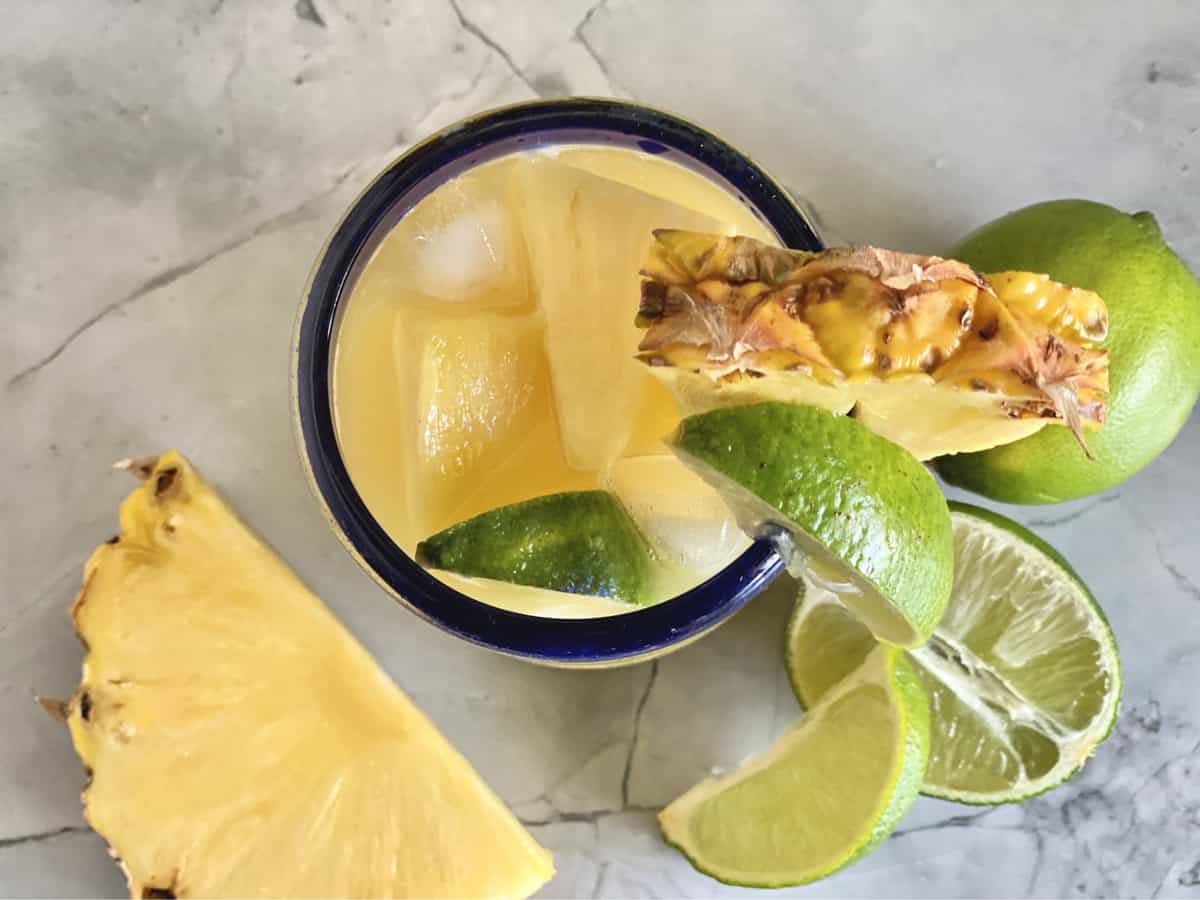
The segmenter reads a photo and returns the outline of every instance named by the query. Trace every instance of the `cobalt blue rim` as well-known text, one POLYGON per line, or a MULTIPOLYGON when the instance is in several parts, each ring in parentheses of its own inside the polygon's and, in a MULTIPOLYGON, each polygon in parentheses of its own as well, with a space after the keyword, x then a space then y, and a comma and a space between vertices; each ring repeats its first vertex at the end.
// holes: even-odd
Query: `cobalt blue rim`
POLYGON ((542 662, 587 664, 610 663, 651 654, 703 633, 744 606, 782 571, 783 564, 770 543, 759 540, 723 570, 694 589, 658 604, 618 615, 585 619, 550 619, 491 607, 447 586, 425 571, 396 545, 370 513, 352 483, 338 448, 330 400, 329 363, 340 303, 348 283, 380 237, 425 194, 457 173, 488 159, 539 145, 571 143, 610 143, 667 155, 728 187, 765 221, 788 247, 819 251, 824 245, 789 196, 747 157, 709 132, 671 114, 616 100, 574 98, 526 103, 497 109, 448 127, 398 158, 365 190, 337 226, 317 265, 298 321, 293 360, 293 396, 302 453, 321 502, 357 557, 383 585, 430 623, 477 645, 542 662))

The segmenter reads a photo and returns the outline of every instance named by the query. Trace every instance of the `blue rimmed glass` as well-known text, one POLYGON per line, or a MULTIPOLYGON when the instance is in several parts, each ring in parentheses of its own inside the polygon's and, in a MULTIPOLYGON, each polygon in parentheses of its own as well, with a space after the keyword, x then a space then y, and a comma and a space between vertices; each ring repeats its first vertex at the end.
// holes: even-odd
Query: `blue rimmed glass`
POLYGON ((689 168, 728 190, 765 222, 785 246, 819 251, 822 242, 788 194, 743 153, 696 125, 661 111, 615 100, 574 98, 527 103, 496 109, 451 125, 399 157, 361 194, 333 232, 315 267, 297 320, 292 357, 292 393, 299 450, 312 487, 336 533, 351 554, 392 595, 428 621, 457 636, 490 649, 542 663, 577 666, 613 665, 650 658, 694 640, 740 609, 779 574, 783 565, 770 542, 760 539, 723 570, 697 587, 664 602, 618 615, 581 619, 542 618, 496 608, 452 589, 415 563, 378 524, 354 487, 342 459, 335 432, 330 390, 330 366, 340 307, 350 295, 357 276, 387 232, 427 194, 467 169, 511 153, 564 144, 608 145, 661 156, 689 168))

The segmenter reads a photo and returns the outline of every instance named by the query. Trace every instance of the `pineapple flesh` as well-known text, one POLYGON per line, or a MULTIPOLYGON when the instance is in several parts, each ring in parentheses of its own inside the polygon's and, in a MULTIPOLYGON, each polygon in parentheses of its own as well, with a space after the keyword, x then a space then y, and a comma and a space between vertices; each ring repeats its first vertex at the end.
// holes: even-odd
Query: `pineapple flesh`
POLYGON ((638 323, 644 329, 637 356, 671 388, 685 413, 758 400, 787 400, 854 414, 863 424, 924 459, 1012 442, 1052 423, 1070 427, 1086 451, 1083 430, 1100 426, 1105 419, 1108 382, 1107 353, 1097 347, 1107 333, 1107 310, 1095 293, 1055 283, 1046 276, 1020 271, 983 276, 960 262, 864 247, 837 247, 818 253, 782 249, 749 238, 659 229, 641 271, 643 278, 638 323))
POLYGON ((86 651, 80 688, 63 708, 77 750, 91 778, 83 796, 86 819, 106 840, 126 871, 132 896, 517 897, 533 893, 553 875, 551 859, 448 743, 322 604, 175 451, 131 465, 145 480, 121 506, 119 536, 98 548, 86 565, 83 588, 71 614, 86 651))
POLYGON ((650 230, 659 226, 716 229, 721 223, 700 213, 544 156, 527 159, 518 174, 523 186, 524 222, 530 253, 532 283, 546 326, 546 349, 564 449, 569 464, 581 470, 602 472, 621 454, 644 420, 661 422, 651 381, 634 361, 613 356, 619 348, 635 346, 638 330, 614 303, 614 298, 637 291, 637 268, 646 251, 650 230))

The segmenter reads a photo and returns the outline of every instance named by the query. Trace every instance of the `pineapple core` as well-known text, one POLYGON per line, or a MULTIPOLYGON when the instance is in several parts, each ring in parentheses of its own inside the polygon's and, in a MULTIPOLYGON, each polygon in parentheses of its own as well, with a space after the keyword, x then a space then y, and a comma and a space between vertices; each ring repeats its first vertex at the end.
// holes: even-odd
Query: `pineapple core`
POLYGON ((924 459, 1012 442, 1050 424, 1068 425, 1084 445, 1083 430, 1104 422, 1108 384, 1107 353, 1095 346, 1107 336, 1107 310, 1096 294, 1052 282, 1047 276, 1018 271, 983 277, 961 262, 864 247, 837 247, 818 253, 781 249, 753 239, 659 229, 645 262, 638 322, 644 329, 637 356, 670 387, 686 413, 759 400, 794 401, 854 415, 866 426, 924 459))
POLYGON ((64 708, 77 751, 92 778, 83 795, 86 819, 107 841, 128 875, 131 896, 520 897, 536 891, 553 873, 551 859, 455 751, 323 605, 175 451, 130 466, 146 480, 120 507, 120 535, 97 549, 85 567, 84 585, 71 615, 87 651, 80 688, 64 708))

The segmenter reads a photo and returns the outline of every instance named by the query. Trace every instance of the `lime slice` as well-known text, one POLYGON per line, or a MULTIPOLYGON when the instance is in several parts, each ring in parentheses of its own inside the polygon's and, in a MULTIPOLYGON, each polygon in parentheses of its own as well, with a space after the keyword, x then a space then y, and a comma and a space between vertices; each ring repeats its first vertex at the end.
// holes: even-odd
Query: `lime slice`
POLYGON ((929 702, 910 662, 896 648, 878 647, 850 678, 843 681, 769 749, 728 776, 705 780, 664 809, 658 817, 665 839, 684 853, 697 869, 726 883, 757 887, 775 887, 806 883, 825 877, 865 854, 891 831, 918 794, 929 747, 929 702))
POLYGON ((743 528, 752 535, 761 534, 765 525, 781 525, 790 535, 809 575, 834 589, 881 641, 906 647, 922 644, 937 625, 949 597, 953 574, 953 544, 946 502, 929 472, 905 450, 868 430, 850 418, 812 407, 773 402, 719 409, 684 419, 671 442, 674 452, 725 495, 743 528))
POLYGON ((607 597, 638 605, 649 601, 653 565, 649 547, 620 503, 607 491, 595 490, 553 494, 498 508, 452 526, 417 544, 416 559, 422 565, 465 575, 571 593, 607 597))
MULTIPOLYGON (((909 653, 930 697, 933 714, 931 755, 922 792, 938 797, 974 804, 1013 802, 1047 790, 1070 778, 1108 734, 1115 721, 1121 686, 1118 652, 1106 619, 1085 585, 1056 551, 1023 527, 993 512, 952 502, 957 574, 952 598, 943 621, 928 644, 909 653)), ((828 592, 810 585, 788 631, 788 670, 801 705, 816 703, 863 662, 876 644, 871 636, 828 592)))

